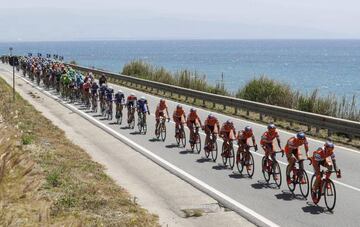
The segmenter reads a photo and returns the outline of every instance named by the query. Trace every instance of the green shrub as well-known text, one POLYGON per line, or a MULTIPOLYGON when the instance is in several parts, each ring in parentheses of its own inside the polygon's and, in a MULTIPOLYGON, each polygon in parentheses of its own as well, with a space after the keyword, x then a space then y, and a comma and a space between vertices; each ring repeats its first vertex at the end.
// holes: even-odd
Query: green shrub
POLYGON ((28 145, 32 143, 34 138, 33 137, 32 135, 28 134, 24 134, 22 137, 22 144, 24 145, 28 145))
POLYGON ((46 180, 48 184, 49 185, 53 187, 57 187, 61 184, 60 179, 60 171, 58 170, 53 170, 53 171, 49 173, 46 177, 46 180))

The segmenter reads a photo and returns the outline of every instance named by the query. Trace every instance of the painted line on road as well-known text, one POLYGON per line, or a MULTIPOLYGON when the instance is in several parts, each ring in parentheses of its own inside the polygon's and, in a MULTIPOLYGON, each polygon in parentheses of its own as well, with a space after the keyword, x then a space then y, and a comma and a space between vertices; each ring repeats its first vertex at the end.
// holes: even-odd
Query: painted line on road
POLYGON ((141 153, 167 170, 177 176, 186 181, 195 187, 212 197, 220 202, 224 205, 240 214, 252 222, 257 225, 264 226, 272 226, 276 227, 279 226, 265 217, 228 196, 188 173, 167 161, 126 137, 98 120, 77 109, 77 108, 65 102, 56 96, 53 95, 49 92, 37 86, 23 77, 17 76, 33 87, 46 95, 51 98, 57 101, 62 105, 66 107, 84 118, 97 126, 141 153))

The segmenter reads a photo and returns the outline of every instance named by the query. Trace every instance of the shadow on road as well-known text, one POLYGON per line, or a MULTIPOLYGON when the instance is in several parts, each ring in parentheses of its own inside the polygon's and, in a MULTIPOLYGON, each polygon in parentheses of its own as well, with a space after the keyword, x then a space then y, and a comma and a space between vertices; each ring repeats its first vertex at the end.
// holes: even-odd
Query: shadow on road
POLYGON ((227 175, 231 178, 236 179, 245 179, 243 178, 251 179, 239 173, 236 173, 232 172, 234 173, 227 175))
POLYGON ((200 157, 202 158, 196 160, 196 162, 200 163, 211 162, 212 162, 212 159, 204 157, 200 157))
POLYGON ((176 144, 169 144, 171 145, 167 145, 164 147, 169 148, 178 148, 178 145, 176 144))
POLYGON ((101 117, 103 115, 99 114, 95 114, 97 115, 92 115, 92 117, 101 117))
POLYGON ((306 213, 315 214, 315 215, 325 213, 333 214, 331 213, 333 212, 329 212, 323 207, 318 206, 313 204, 309 202, 307 202, 307 206, 303 207, 302 206, 302 210, 306 213))
POLYGON ((162 140, 156 138, 152 138, 152 139, 147 140, 151 142, 157 142, 162 140))
POLYGON ((282 200, 287 201, 296 200, 294 199, 299 200, 306 200, 302 195, 298 194, 293 194, 293 193, 289 191, 284 191, 283 189, 282 193, 278 194, 275 195, 276 198, 282 200))
POLYGON ((133 132, 130 132, 131 135, 141 135, 141 133, 137 131, 133 132))
POLYGON ((277 184, 271 184, 270 182, 270 184, 265 181, 257 181, 257 183, 251 184, 251 188, 252 187, 255 189, 267 189, 265 188, 273 189, 277 189, 279 188, 275 185, 277 184))
POLYGON ((190 150, 183 150, 178 153, 183 154, 192 154, 195 153, 190 150))
POLYGON ((110 122, 109 125, 117 125, 119 123, 115 122, 110 122))
POLYGON ((101 118, 98 120, 105 121, 103 120, 108 120, 108 118, 101 118))
POLYGON ((212 167, 212 169, 219 170, 224 170, 228 169, 228 166, 223 165, 219 164, 217 165, 212 167))

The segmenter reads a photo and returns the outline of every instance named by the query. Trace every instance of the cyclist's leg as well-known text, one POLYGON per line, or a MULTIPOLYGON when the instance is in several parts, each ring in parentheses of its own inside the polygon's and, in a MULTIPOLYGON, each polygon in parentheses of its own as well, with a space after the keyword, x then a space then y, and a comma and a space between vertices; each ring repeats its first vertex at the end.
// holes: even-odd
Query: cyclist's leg
POLYGON ((319 185, 321 180, 320 167, 322 164, 322 163, 315 160, 314 159, 312 165, 313 163, 314 172, 315 176, 316 176, 314 184, 312 187, 312 190, 315 191, 319 188, 319 185))

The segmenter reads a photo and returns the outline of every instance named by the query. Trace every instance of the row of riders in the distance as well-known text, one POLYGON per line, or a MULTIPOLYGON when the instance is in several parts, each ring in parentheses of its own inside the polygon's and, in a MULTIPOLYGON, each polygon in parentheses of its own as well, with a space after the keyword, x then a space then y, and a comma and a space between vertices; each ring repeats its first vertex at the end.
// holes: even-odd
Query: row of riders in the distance
MULTIPOLYGON (((107 78, 102 74, 97 83, 91 72, 84 75, 59 61, 48 58, 34 57, 20 57, 20 65, 24 76, 28 75, 31 80, 36 81, 39 86, 41 80, 46 88, 55 88, 63 98, 72 101, 79 101, 87 108, 97 112, 99 103, 101 114, 112 120, 113 114, 113 102, 115 106, 115 117, 121 125, 123 108, 127 107, 127 120, 130 128, 134 128, 135 122, 135 112, 137 112, 139 132, 145 134, 147 129, 146 120, 146 114, 150 114, 147 99, 143 97, 137 98, 133 92, 127 98, 121 90, 115 92, 107 84, 107 78)), ((260 138, 260 145, 265 154, 262 160, 262 171, 265 179, 268 183, 271 176, 279 188, 281 184, 281 170, 276 158, 276 153, 286 154, 288 165, 286 171, 286 182, 292 193, 298 183, 302 195, 306 198, 309 193, 309 184, 311 188, 311 196, 313 201, 316 205, 323 195, 328 210, 334 209, 336 198, 335 186, 329 176, 335 172, 337 177, 341 177, 340 171, 336 165, 333 141, 326 141, 323 146, 309 154, 308 142, 305 133, 299 132, 294 136, 288 139, 284 148, 281 144, 280 138, 275 125, 271 122, 260 138), (303 165, 307 159, 314 168, 314 174, 310 185, 308 177, 303 165), (303 157, 300 147, 304 147, 306 154, 306 160, 303 157), (274 141, 277 142, 278 151, 275 150, 274 141), (326 167, 322 172, 320 166, 326 167), (334 201, 330 201, 333 197, 334 201)), ((186 137, 184 129, 184 125, 188 126, 190 133, 189 141, 191 148, 199 153, 201 149, 201 142, 199 134, 199 129, 203 130, 206 134, 204 150, 206 157, 216 161, 218 151, 217 144, 217 134, 223 139, 223 143, 221 155, 224 164, 232 168, 236 165, 240 173, 245 169, 251 178, 254 172, 254 160, 249 148, 259 149, 251 127, 247 126, 242 130, 236 132, 233 122, 228 120, 220 126, 220 122, 213 114, 209 114, 203 124, 197 113, 193 107, 187 117, 182 105, 177 105, 172 117, 175 124, 175 137, 178 145, 186 146, 186 137), (233 141, 237 141, 238 148, 235 156, 233 141)), ((165 121, 170 119, 168 107, 165 99, 160 99, 155 112, 156 123, 155 130, 156 137, 165 140, 166 136, 166 130, 165 121)))

